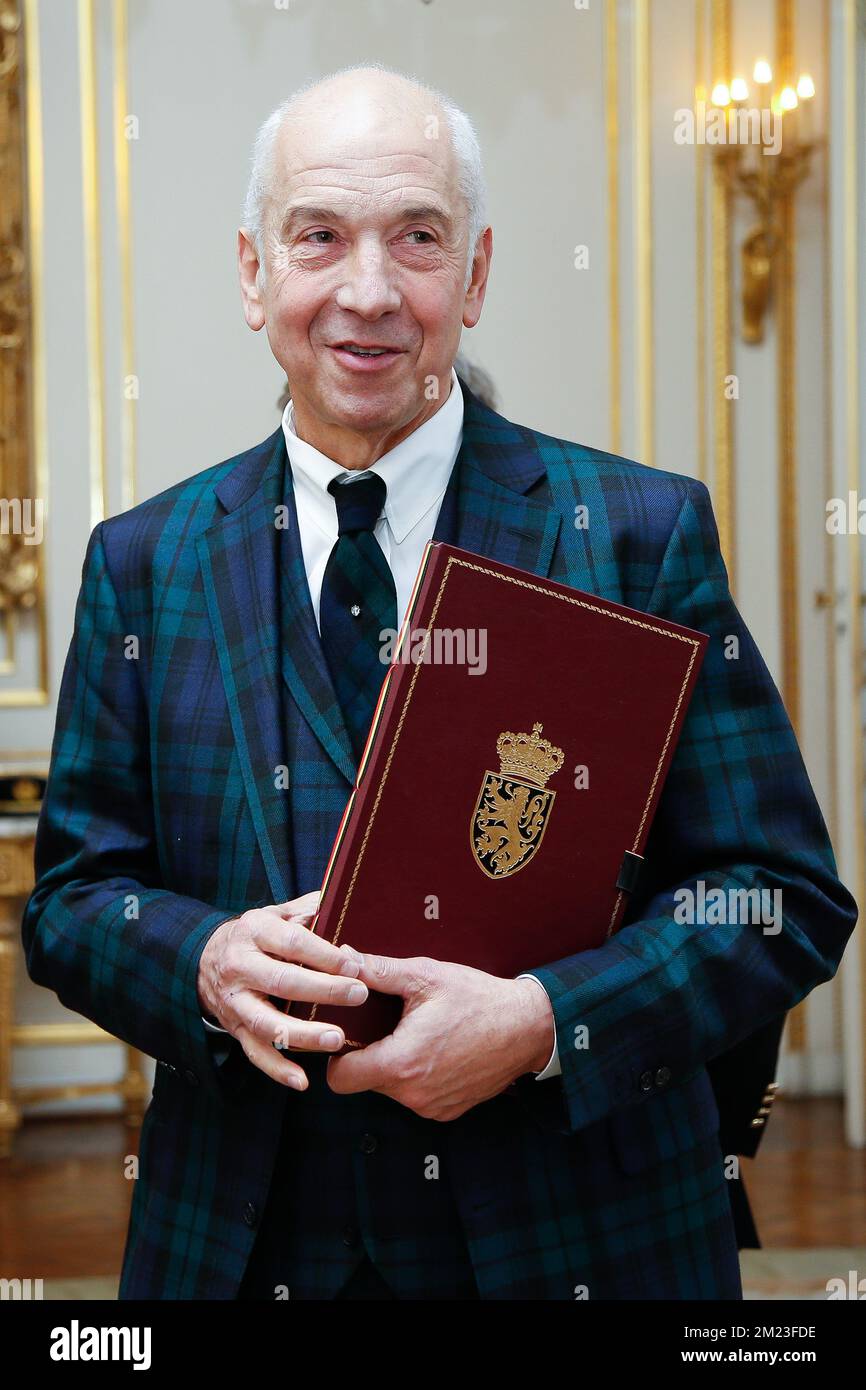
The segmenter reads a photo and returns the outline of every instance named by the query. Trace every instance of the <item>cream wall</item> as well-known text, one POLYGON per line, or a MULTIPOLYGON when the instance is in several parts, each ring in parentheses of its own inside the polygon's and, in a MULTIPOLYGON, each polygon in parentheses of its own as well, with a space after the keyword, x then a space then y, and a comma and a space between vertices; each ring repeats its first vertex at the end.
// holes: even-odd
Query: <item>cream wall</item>
MULTIPOLYGON (((44 708, 3 709, 3 749, 47 749, 87 536, 101 516, 103 479, 109 515, 129 505, 132 462, 139 500, 256 442, 275 428, 282 377, 262 334, 251 335, 240 314, 233 249, 255 125, 296 85, 350 63, 376 59, 443 86, 475 119, 485 157, 494 235, 492 279, 481 323, 464 337, 464 351, 492 374, 503 414, 534 427, 705 479, 717 495, 726 466, 714 423, 720 326, 713 301, 714 232, 709 155, 673 143, 673 112, 692 103, 696 84, 713 82, 714 15, 730 14, 733 65, 745 71, 759 53, 773 54, 773 6, 748 0, 712 7, 708 0, 625 0, 578 9, 571 0, 295 0, 284 8, 266 0, 94 0, 95 78, 82 81, 78 52, 82 8, 68 0, 31 0, 38 17, 44 154, 44 324, 49 522, 47 537, 50 691, 44 708), (94 97, 97 179, 90 196, 81 169, 89 96, 94 97), (140 398, 132 408, 124 405, 124 345, 130 348, 140 398), (138 121, 137 139, 117 141, 114 100, 138 121), (617 139, 609 146, 610 91, 605 74, 618 80, 617 139), (129 162, 128 216, 116 162, 117 149, 129 162), (589 270, 572 265, 578 244, 589 247, 589 270), (617 226, 612 225, 608 174, 617 192, 617 226), (94 250, 99 277, 86 275, 88 245, 94 250), (620 391, 612 392, 612 363, 618 364, 620 391), (123 419, 135 421, 134 451, 123 419)), ((801 502, 796 536, 778 532, 777 342, 772 315, 765 344, 747 349, 738 342, 737 240, 752 222, 742 206, 732 213, 733 329, 721 355, 742 383, 732 418, 734 592, 776 679, 782 685, 780 598, 782 551, 793 546, 800 611, 800 702, 803 752, 828 821, 844 838, 843 878, 854 889, 863 845, 851 826, 863 813, 853 766, 855 725, 849 656, 835 656, 834 616, 813 604, 834 562, 822 527, 829 472, 841 470, 839 425, 849 406, 835 386, 850 344, 840 321, 850 306, 838 251, 845 217, 842 89, 846 0, 801 0, 796 12, 800 63, 816 75, 819 126, 829 85, 835 92, 830 162, 818 162, 798 202, 797 343, 798 454, 793 482, 801 502)), ((798 1051, 786 1061, 787 1079, 806 1090, 840 1089, 844 1078, 840 981, 813 994, 798 1025, 798 1051)), ((20 1055, 17 1080, 94 1078, 120 1066, 120 1048, 20 1055)), ((59 1004, 21 978, 23 1017, 63 1016, 59 1004)), ((851 1024, 847 1067, 862 1094, 862 1019, 851 1024)), ((862 966, 854 961, 848 1020, 862 997, 862 966)), ((854 308, 863 342, 863 302, 854 308)), ((860 436, 851 445, 863 467, 860 436)))

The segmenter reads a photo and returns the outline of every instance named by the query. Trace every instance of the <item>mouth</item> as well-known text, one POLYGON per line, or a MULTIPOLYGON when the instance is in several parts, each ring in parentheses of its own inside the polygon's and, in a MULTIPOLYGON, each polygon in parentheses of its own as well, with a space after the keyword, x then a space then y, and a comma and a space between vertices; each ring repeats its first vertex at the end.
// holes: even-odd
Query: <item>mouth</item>
POLYGON ((363 344, 352 341, 330 346, 336 357, 346 368, 355 371, 379 371, 390 365, 404 354, 402 350, 385 345, 371 343, 363 344))

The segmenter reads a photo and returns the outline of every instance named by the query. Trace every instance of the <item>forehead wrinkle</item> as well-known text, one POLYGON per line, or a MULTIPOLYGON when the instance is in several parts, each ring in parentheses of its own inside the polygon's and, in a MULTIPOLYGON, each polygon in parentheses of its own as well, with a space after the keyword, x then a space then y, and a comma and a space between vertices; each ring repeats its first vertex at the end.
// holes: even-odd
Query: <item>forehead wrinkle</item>
POLYGON ((449 166, 419 152, 394 153, 377 156, 326 155, 324 162, 300 164, 292 168, 290 162, 283 168, 288 180, 309 177, 346 177, 359 180, 398 179, 407 174, 418 174, 423 176, 431 174, 443 175, 450 181, 452 172, 449 166), (392 167, 384 170, 369 169, 369 165, 386 162, 392 167))
POLYGON ((439 206, 446 215, 449 210, 449 201, 437 188, 424 184, 403 184, 395 180, 388 180, 386 186, 373 179, 369 179, 356 186, 348 187, 344 184, 311 182, 292 189, 284 200, 283 205, 287 211, 306 206, 327 206, 332 203, 337 204, 356 197, 394 200, 432 207, 439 206))
POLYGON ((294 184, 293 192, 305 192, 313 188, 333 189, 338 193, 342 190, 361 192, 381 193, 384 187, 386 194, 404 187, 424 189, 424 196, 429 199, 436 189, 434 182, 409 186, 403 182, 404 176, 403 172, 393 172, 377 174, 367 174, 355 171, 346 172, 334 169, 317 169, 309 168, 298 176, 292 176, 289 182, 294 184))
POLYGON ((292 214, 303 215, 305 207, 319 208, 333 207, 335 213, 351 221, 352 202, 359 197, 367 204, 374 199, 379 202, 395 201, 395 215, 399 215, 400 205, 439 208, 440 216, 454 224, 459 216, 459 210, 455 208, 450 188, 444 191, 434 185, 402 183, 400 172, 378 175, 353 172, 347 181, 341 170, 334 182, 319 182, 338 171, 307 169, 298 181, 291 179, 287 195, 281 202, 278 216, 283 223, 292 214), (340 205, 345 203, 349 204, 343 212, 340 205), (301 194, 304 201, 294 202, 301 194))

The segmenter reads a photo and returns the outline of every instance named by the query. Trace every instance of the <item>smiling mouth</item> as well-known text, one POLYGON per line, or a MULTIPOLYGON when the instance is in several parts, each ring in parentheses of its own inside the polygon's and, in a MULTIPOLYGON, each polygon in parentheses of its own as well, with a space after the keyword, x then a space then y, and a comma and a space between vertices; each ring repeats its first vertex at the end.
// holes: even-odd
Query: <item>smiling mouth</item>
POLYGON ((351 342, 331 345, 335 358, 346 371, 356 373, 375 373, 384 371, 396 362, 404 354, 404 350, 377 344, 359 344, 351 342))
POLYGON ((387 354, 394 355, 402 350, 387 346, 379 345, 361 345, 351 342, 346 342, 334 345, 335 349, 351 353, 356 356, 362 357, 379 356, 387 354))

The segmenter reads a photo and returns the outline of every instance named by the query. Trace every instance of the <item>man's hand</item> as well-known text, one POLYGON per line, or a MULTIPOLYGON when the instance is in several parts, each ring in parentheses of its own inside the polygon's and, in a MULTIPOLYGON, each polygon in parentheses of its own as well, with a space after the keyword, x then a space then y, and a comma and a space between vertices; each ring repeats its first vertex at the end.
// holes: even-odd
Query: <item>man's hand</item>
POLYGON ((357 1006, 367 998, 369 988, 359 981, 359 958, 350 948, 336 947, 309 930, 318 904, 318 891, 281 904, 254 909, 220 925, 209 938, 200 958, 197 985, 202 1010, 238 1039, 249 1060, 276 1081, 303 1090, 309 1082, 300 1065, 280 1056, 274 1047, 333 1052, 344 1046, 345 1035, 337 1025, 323 1025, 288 1016, 273 1005, 268 995, 290 1000, 357 1006))
POLYGON ((382 1092, 425 1118, 450 1121, 479 1103, 498 1094, 523 1073, 543 1070, 552 1051, 555 1035, 552 1007, 544 989, 531 979, 503 979, 469 967, 422 957, 402 959, 365 955, 359 977, 373 989, 403 996, 405 1010, 393 1034, 360 1050, 329 1061, 327 1072, 328 1085, 338 1094, 369 1090, 382 1092))

